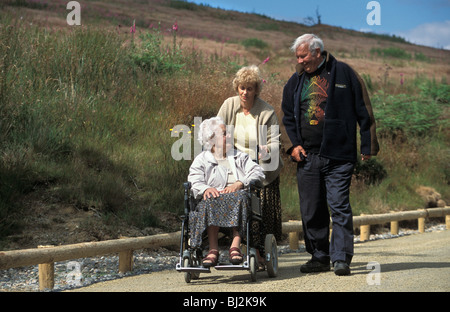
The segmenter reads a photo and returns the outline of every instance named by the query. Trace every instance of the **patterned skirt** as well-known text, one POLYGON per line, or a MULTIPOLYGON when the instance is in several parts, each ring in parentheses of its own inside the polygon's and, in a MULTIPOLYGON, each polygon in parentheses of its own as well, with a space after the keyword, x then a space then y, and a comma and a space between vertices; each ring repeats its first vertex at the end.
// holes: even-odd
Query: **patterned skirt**
POLYGON ((281 207, 280 182, 280 177, 277 177, 274 181, 265 187, 261 192, 261 199, 263 215, 263 222, 266 228, 266 233, 272 233, 278 241, 281 240, 282 234, 282 214, 281 207))
POLYGON ((247 212, 250 205, 250 201, 248 194, 244 189, 236 192, 226 194, 222 194, 218 197, 200 201, 194 211, 189 212, 190 247, 197 248, 201 247, 203 232, 210 226, 217 226, 223 228, 230 228, 237 227, 241 236, 241 237, 245 237, 247 220, 247 212))
POLYGON ((273 234, 278 242, 282 237, 282 224, 281 201, 280 191, 279 187, 280 179, 278 176, 273 182, 263 188, 260 193, 261 205, 261 209, 263 216, 262 225, 258 222, 253 222, 251 226, 252 230, 251 230, 253 242, 259 242, 260 246, 264 246, 264 242, 266 234, 273 234))

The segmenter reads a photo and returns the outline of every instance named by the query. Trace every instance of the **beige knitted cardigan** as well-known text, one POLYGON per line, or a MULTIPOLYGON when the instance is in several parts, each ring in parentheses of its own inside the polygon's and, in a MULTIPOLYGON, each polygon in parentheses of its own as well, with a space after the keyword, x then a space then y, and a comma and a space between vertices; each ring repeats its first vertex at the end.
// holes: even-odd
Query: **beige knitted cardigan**
MULTIPOLYGON (((260 126, 257 127, 258 145, 266 145, 269 151, 270 158, 259 162, 263 169, 266 177, 262 184, 265 186, 271 183, 279 176, 283 163, 281 157, 281 145, 280 141, 281 133, 277 116, 273 107, 258 97, 257 97, 250 112, 256 119, 256 124, 260 126), (267 126, 267 139, 263 137, 261 130, 261 126, 267 126), (271 131, 277 128, 271 128, 271 126, 277 126, 279 131, 271 131)), ((239 96, 234 96, 225 100, 220 109, 217 116, 221 117, 224 121, 226 125, 236 126, 236 114, 241 110, 241 106, 239 96)))

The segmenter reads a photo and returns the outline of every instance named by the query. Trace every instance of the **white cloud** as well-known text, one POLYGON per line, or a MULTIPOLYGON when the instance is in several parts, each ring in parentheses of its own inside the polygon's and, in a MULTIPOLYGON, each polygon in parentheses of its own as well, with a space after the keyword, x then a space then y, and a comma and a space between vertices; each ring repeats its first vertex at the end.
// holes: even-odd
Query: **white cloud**
POLYGON ((404 38, 408 41, 412 43, 417 44, 450 50, 450 20, 442 22, 437 22, 422 24, 408 31, 396 34, 404 38))

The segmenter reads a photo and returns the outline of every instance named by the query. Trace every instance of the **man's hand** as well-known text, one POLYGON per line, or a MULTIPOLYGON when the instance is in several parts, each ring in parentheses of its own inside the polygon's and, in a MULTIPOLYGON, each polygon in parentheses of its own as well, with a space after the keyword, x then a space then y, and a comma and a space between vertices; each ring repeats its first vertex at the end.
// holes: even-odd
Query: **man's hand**
POLYGON ((291 157, 292 157, 294 161, 299 162, 303 161, 300 155, 301 154, 305 157, 307 156, 306 152, 303 148, 303 147, 299 145, 294 148, 291 153, 291 157))
POLYGON ((369 160, 371 157, 371 155, 367 155, 361 154, 361 160, 364 161, 369 160))

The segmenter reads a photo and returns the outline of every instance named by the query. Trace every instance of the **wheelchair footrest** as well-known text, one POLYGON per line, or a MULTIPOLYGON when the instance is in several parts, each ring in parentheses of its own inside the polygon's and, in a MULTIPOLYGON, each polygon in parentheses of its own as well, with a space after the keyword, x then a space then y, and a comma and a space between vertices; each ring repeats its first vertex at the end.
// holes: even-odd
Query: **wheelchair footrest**
POLYGON ((199 273, 211 273, 210 268, 200 267, 183 267, 179 264, 176 265, 176 270, 180 272, 184 272, 199 273))
POLYGON ((220 264, 213 267, 217 270, 248 270, 249 268, 249 266, 247 262, 243 262, 243 264, 236 265, 230 264, 220 264))

